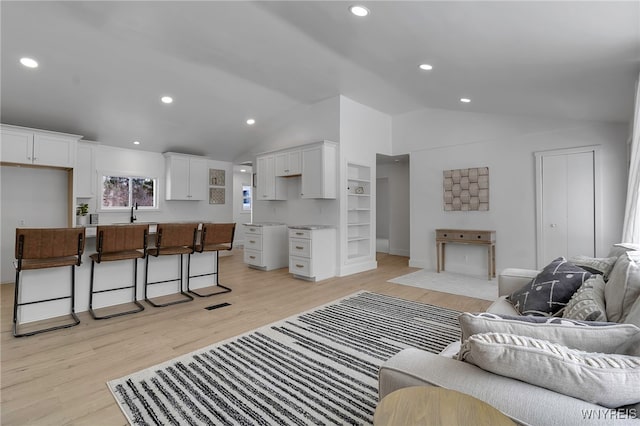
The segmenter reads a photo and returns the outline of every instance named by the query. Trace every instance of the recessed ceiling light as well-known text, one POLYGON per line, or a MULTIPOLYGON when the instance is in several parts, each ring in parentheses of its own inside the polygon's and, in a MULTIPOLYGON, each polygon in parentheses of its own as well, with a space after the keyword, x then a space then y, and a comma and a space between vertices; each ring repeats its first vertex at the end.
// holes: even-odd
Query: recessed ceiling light
POLYGON ((465 103, 469 103, 472 101, 468 98, 460 98, 460 102, 465 103))
POLYGON ((359 17, 363 17, 367 16, 370 12, 369 9, 363 6, 359 5, 354 5, 349 7, 350 12, 354 15, 359 17))
POLYGON ((249 125, 254 125, 256 121, 254 120, 256 119, 249 118, 251 119, 247 119, 246 122, 249 125))
POLYGON ((173 102, 173 98, 169 96, 163 96, 161 99, 162 102, 166 104, 169 104, 173 102))
POLYGON ((20 63, 24 66, 30 68, 37 68, 38 66, 38 62, 35 60, 31 58, 27 57, 24 57, 20 59, 20 63))
POLYGON ((246 172, 246 169, 240 169, 240 172, 244 172, 242 173, 246 172))
POLYGON ((136 140, 136 141, 133 142, 134 145, 139 145, 140 143, 140 142, 136 140))
POLYGON ((431 70, 434 68, 430 65, 425 63, 421 64, 419 66, 420 69, 426 71, 431 70))

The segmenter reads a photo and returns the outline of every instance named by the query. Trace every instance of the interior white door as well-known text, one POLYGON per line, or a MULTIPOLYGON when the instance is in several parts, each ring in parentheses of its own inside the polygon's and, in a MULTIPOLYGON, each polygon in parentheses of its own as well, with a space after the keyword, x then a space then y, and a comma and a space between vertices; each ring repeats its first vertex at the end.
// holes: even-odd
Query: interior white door
POLYGON ((569 257, 579 255, 596 256, 597 222, 597 149, 587 147, 583 149, 561 150, 536 153, 537 189, 537 267, 541 268, 559 256, 569 257))

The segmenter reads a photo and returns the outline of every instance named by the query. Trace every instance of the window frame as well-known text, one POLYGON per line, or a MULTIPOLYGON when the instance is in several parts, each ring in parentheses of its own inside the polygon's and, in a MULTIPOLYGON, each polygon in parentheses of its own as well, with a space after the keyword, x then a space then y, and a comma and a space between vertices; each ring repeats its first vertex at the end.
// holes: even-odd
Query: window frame
POLYGON ((122 212, 129 211, 132 206, 132 198, 133 194, 131 182, 134 179, 149 179, 153 181, 153 206, 138 206, 137 210, 150 211, 160 211, 159 182, 161 181, 155 176, 148 176, 138 173, 131 173, 119 171, 109 171, 103 170, 98 173, 98 183, 97 198, 96 202, 97 206, 97 211, 102 213, 115 212, 122 212), (128 178, 130 183, 129 188, 128 206, 109 207, 103 205, 104 179, 106 177, 111 177, 128 178))

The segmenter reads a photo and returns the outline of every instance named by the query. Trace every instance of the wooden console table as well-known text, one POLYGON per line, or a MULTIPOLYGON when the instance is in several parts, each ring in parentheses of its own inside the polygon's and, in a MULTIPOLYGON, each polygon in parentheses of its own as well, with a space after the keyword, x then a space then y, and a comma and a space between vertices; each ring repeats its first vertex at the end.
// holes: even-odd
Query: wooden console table
POLYGON ((453 243, 482 245, 486 246, 488 251, 488 279, 490 280, 496 276, 495 249, 496 251, 496 232, 491 230, 472 230, 450 229, 436 229, 437 272, 445 271, 445 243, 453 243))

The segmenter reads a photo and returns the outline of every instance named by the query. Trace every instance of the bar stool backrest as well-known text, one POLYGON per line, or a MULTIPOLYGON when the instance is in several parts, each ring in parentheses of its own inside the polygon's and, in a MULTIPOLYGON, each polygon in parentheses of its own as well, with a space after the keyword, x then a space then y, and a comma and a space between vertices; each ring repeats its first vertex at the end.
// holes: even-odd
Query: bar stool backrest
POLYGON ((234 237, 236 223, 205 223, 203 226, 203 245, 227 245, 228 249, 231 250, 234 237))
POLYGON ((98 238, 97 251, 103 253, 115 252, 131 250, 146 250, 147 245, 148 225, 108 225, 106 226, 98 226, 97 231, 98 238))
POLYGON ((187 223, 185 224, 167 223, 157 225, 156 245, 157 249, 169 247, 195 247, 195 244, 199 223, 187 223))
POLYGON ((80 258, 84 251, 85 241, 85 227, 79 227, 77 228, 16 228, 16 235, 15 258, 19 260, 29 260, 59 258, 66 257, 77 256, 79 265, 80 258))

